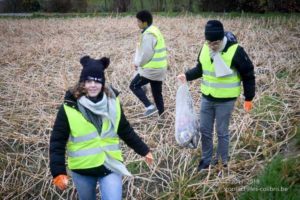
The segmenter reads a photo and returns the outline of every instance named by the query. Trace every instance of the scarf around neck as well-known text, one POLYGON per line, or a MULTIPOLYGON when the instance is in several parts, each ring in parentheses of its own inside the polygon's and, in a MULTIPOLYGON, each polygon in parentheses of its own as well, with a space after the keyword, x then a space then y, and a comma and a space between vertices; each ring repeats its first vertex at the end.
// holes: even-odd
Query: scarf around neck
POLYGON ((216 77, 224 77, 233 74, 233 72, 227 64, 226 64, 221 56, 221 53, 224 49, 227 43, 227 38, 228 37, 224 36, 222 43, 218 51, 212 51, 210 48, 210 55, 213 60, 214 67, 215 69, 215 73, 216 77))
POLYGON ((107 97, 104 93, 103 96, 103 98, 99 101, 95 103, 85 96, 80 97, 77 102, 77 103, 79 110, 87 120, 91 122, 96 128, 99 134, 101 133, 102 129, 102 121, 103 117, 108 118, 109 118, 108 109, 108 104, 107 97))
POLYGON ((84 96, 80 97, 78 101, 78 104, 83 106, 87 109, 94 113, 94 114, 104 116, 108 116, 108 103, 106 94, 103 94, 103 96, 101 100, 95 103, 88 98, 89 97, 84 96))
POLYGON ((222 43, 220 47, 217 51, 214 51, 209 48, 211 58, 213 59, 216 54, 218 54, 223 51, 227 43, 227 39, 228 40, 226 36, 225 35, 222 41, 222 43))

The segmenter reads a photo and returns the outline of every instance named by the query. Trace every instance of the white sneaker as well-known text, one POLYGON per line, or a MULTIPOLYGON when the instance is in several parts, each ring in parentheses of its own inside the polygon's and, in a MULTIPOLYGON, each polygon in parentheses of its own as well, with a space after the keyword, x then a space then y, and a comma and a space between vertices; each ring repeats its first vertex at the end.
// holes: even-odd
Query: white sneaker
POLYGON ((146 110, 143 115, 145 116, 143 117, 147 117, 152 115, 158 112, 157 108, 154 106, 152 105, 147 108, 146 109, 146 110))

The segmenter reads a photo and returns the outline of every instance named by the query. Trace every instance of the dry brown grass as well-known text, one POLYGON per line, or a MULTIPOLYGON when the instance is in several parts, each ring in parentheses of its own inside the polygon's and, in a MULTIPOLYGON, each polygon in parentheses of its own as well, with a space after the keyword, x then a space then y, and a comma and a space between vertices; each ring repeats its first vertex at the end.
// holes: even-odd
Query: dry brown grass
MULTIPOLYGON (((0 91, 0 199, 70 199, 75 198, 74 186, 62 193, 53 187, 48 167, 48 142, 52 126, 58 107, 62 102, 65 89, 74 84, 78 79, 81 68, 79 61, 80 57, 87 54, 93 57, 110 56, 111 64, 107 73, 108 81, 122 92, 120 96, 127 117, 136 130, 152 148, 155 158, 155 164, 148 168, 133 151, 124 146, 125 161, 136 176, 132 178, 124 178, 124 199, 233 199, 237 197, 237 192, 228 189, 247 185, 268 160, 274 157, 294 134, 294 124, 299 123, 300 109, 299 57, 300 53, 300 21, 294 18, 252 19, 248 18, 222 19, 227 30, 233 31, 252 59, 257 71, 257 95, 254 101, 255 108, 251 114, 246 114, 242 109, 242 100, 238 101, 233 116, 231 128, 231 161, 228 171, 217 177, 217 170, 211 169, 208 173, 200 174, 196 172, 195 168, 200 157, 200 150, 181 149, 176 144, 174 136, 174 119, 175 97, 177 85, 175 77, 187 67, 193 67, 203 41, 203 28, 207 19, 199 17, 178 17, 174 18, 156 17, 155 24, 160 27, 165 36, 169 54, 169 73, 164 85, 164 93, 166 108, 166 119, 160 124, 154 118, 143 120, 136 118, 142 110, 142 106, 129 90, 129 80, 133 77, 132 60, 138 33, 135 18, 128 17, 118 18, 39 19, 0 19, 0 91)), ((200 96, 198 86, 200 81, 195 81, 190 85, 196 107, 199 111, 200 96)))

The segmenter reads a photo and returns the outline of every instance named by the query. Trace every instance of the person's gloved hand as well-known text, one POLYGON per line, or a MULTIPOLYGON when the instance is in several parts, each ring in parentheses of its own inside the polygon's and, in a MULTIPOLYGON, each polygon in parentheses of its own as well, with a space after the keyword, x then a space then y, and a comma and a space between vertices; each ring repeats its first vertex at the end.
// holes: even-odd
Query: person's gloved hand
POLYGON ((53 179, 53 184, 59 188, 61 190, 65 190, 67 187, 68 183, 68 179, 67 175, 62 174, 57 176, 53 179))
POLYGON ((252 101, 245 101, 244 104, 244 109, 246 112, 250 112, 253 106, 252 101))

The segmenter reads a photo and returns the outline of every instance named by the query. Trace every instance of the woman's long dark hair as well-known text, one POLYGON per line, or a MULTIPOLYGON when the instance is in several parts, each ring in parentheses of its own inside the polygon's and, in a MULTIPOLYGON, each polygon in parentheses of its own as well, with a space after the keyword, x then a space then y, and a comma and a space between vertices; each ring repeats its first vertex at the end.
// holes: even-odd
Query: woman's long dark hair
MULTIPOLYGON (((82 96, 86 95, 87 93, 87 92, 84 86, 85 84, 84 82, 80 82, 74 85, 74 86, 70 88, 70 91, 76 99, 78 99, 82 96)), ((101 92, 103 91, 108 97, 112 97, 112 95, 110 91, 107 87, 103 86, 105 87, 103 87, 101 92)))

